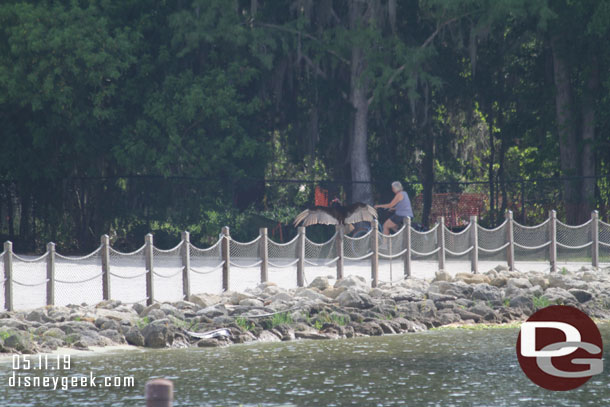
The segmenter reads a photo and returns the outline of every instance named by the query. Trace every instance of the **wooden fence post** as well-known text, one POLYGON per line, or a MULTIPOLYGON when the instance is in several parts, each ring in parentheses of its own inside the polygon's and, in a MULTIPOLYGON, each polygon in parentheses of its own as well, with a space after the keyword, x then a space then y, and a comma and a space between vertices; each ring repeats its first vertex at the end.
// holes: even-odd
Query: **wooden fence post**
POLYGON ((145 253, 146 275, 146 293, 147 299, 146 301, 147 305, 152 305, 154 301, 154 295, 153 272, 154 268, 153 261, 153 235, 150 233, 148 233, 145 238, 145 253))
POLYGON ((591 215, 592 223, 591 227, 592 247, 591 251, 592 255, 592 267, 599 267, 599 215, 597 210, 593 210, 591 215))
POLYGON ((345 229, 343 225, 337 225, 336 230, 337 234, 335 243, 337 256, 338 257, 336 265, 336 279, 339 280, 344 277, 344 239, 345 229))
POLYGON ((55 243, 49 242, 47 245, 47 250, 48 254, 47 261, 47 283, 46 287, 47 305, 55 305, 55 258, 56 250, 55 243))
POLYGON ((471 227, 470 234, 472 251, 471 252, 471 269, 472 273, 478 273, 478 220, 476 215, 472 215, 474 216, 470 216, 470 223, 471 227))
POLYGON ((372 280, 371 284, 373 288, 377 287, 378 279, 379 255, 379 238, 378 221, 376 218, 373 223, 373 226, 371 238, 371 247, 372 251, 371 262, 371 274, 372 280))
POLYGON ((303 287, 304 285, 305 259, 305 246, 306 230, 304 226, 301 226, 297 228, 298 234, 297 242, 298 246, 298 250, 297 273, 297 287, 303 287))
POLYGON ((111 298, 110 275, 110 252, 109 237, 106 233, 105 235, 101 236, 101 251, 102 273, 102 292, 104 300, 108 300, 111 298))
POLYGON ((190 297, 190 233, 187 231, 182 231, 182 248, 181 253, 183 269, 182 277, 183 287, 183 294, 184 300, 188 301, 190 297))
POLYGON ((230 235, 228 226, 224 226, 222 229, 222 239, 223 239, 221 244, 222 256, 224 262, 222 268, 223 272, 222 279, 222 287, 223 291, 229 291, 229 284, 230 262, 230 235))
POLYGON ((147 382, 145 386, 145 391, 146 407, 172 407, 173 403, 173 385, 172 381, 166 379, 156 378, 158 379, 153 379, 147 382))
POLYGON ((556 269, 557 250, 556 227, 556 211, 551 209, 550 216, 550 228, 549 226, 550 242, 549 254, 550 260, 550 271, 555 273, 556 269))
POLYGON ((507 238, 508 242, 507 251, 507 261, 508 267, 510 271, 514 271, 514 265, 515 261, 514 254, 514 235, 513 212, 510 210, 508 210, 505 215, 507 220, 507 238))
POLYGON ((406 250, 403 256, 404 266, 404 275, 406 278, 411 276, 411 218, 407 216, 405 219, 405 230, 403 231, 404 235, 403 240, 403 250, 406 250))
POLYGON ((445 220, 444 216, 440 216, 437 220, 438 224, 437 232, 439 248, 438 257, 438 264, 439 270, 444 271, 445 269, 445 220))
POLYGON ((4 280, 5 294, 5 309, 8 311, 13 311, 12 279, 13 263, 13 255, 12 242, 8 241, 4 243, 4 274, 5 282, 4 280))
POLYGON ((261 237, 259 244, 259 257, 261 258, 260 273, 260 280, 262 284, 268 281, 268 229, 263 227, 259 229, 259 233, 261 237))

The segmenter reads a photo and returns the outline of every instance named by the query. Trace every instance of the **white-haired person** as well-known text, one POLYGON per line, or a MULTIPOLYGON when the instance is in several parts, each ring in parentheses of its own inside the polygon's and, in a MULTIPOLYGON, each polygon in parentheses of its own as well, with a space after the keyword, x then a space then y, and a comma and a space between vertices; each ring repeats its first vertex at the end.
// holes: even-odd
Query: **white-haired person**
POLYGON ((392 231, 396 232, 402 225, 405 217, 409 217, 413 220, 413 213, 411 203, 408 195, 399 181, 395 181, 391 183, 392 191, 396 194, 390 203, 386 204, 380 204, 373 206, 376 208, 385 208, 394 211, 394 214, 383 223, 383 233, 387 235, 392 231))

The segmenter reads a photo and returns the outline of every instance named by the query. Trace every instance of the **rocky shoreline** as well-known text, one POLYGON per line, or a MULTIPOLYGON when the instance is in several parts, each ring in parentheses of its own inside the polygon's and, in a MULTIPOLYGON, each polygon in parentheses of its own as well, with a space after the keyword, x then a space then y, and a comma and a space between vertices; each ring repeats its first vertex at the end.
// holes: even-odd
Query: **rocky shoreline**
POLYGON ((458 273, 455 277, 439 271, 433 281, 407 279, 393 285, 387 284, 371 289, 362 278, 351 276, 338 281, 319 276, 306 288, 285 290, 271 283, 262 284, 243 293, 226 292, 221 295, 207 294, 192 295, 190 300, 144 306, 140 304, 126 305, 118 301, 105 301, 95 305, 71 305, 64 307, 46 307, 28 311, 0 312, 0 352, 29 354, 50 352, 66 347, 78 350, 126 344, 154 348, 199 346, 210 347, 255 341, 283 341, 299 339, 333 339, 423 331, 431 328, 459 324, 498 324, 522 321, 538 309, 553 304, 572 305, 600 320, 610 320, 610 268, 596 269, 585 267, 575 271, 562 270, 552 274, 536 272, 509 272, 503 265, 482 274, 458 273))

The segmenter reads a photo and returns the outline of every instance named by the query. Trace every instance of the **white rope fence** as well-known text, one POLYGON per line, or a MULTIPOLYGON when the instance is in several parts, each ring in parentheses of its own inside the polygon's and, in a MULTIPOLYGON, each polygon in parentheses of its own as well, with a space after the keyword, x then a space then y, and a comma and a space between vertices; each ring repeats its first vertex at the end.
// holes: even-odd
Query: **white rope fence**
POLYGON ((299 228, 297 236, 285 243, 276 242, 268 238, 266 228, 251 242, 234 241, 226 226, 217 242, 204 249, 191 244, 188 232, 183 232, 181 241, 173 248, 165 250, 154 247, 152 234, 147 235, 144 245, 132 252, 121 252, 110 246, 108 236, 104 235, 98 248, 85 256, 67 256, 55 252, 55 244, 49 243, 45 253, 37 257, 14 254, 11 242, 5 242, 0 258, 0 304, 7 310, 34 308, 39 306, 111 300, 119 300, 125 304, 188 300, 192 292, 219 292, 228 290, 232 284, 244 289, 261 282, 269 281, 269 271, 283 284, 302 286, 317 276, 327 276, 336 270, 336 279, 342 278, 344 273, 362 273, 362 265, 370 264, 370 272, 364 275, 374 287, 379 283, 393 284, 411 276, 412 262, 423 261, 437 263, 438 269, 444 270, 448 263, 459 261, 468 264, 471 272, 478 273, 478 261, 490 258, 506 260, 510 270, 520 270, 516 263, 532 261, 543 262, 551 272, 556 271, 558 262, 590 263, 595 267, 610 263, 610 224, 600 221, 596 210, 590 220, 581 225, 568 225, 556 219, 555 211, 551 211, 549 218, 539 225, 527 226, 514 221, 509 210, 505 222, 493 229, 481 227, 474 216, 462 230, 455 232, 447 229, 441 216, 430 230, 423 232, 412 229, 409 220, 397 233, 386 235, 378 231, 376 222, 370 230, 357 237, 346 236, 340 230, 325 242, 315 242, 306 237, 305 228, 299 228), (380 280, 380 260, 389 269, 380 280))

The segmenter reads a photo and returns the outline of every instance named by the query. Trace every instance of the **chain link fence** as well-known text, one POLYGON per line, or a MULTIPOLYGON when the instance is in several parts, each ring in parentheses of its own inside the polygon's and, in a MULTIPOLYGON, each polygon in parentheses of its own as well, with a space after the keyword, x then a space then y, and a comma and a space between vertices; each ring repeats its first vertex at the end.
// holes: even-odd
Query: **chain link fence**
POLYGON ((549 219, 536 226, 524 226, 508 216, 506 221, 494 229, 488 229, 476 224, 476 218, 462 230, 454 231, 447 227, 442 216, 430 230, 423 232, 404 226, 394 234, 386 235, 373 228, 357 237, 345 236, 339 231, 325 242, 315 242, 307 238, 304 227, 290 242, 280 243, 268 239, 265 228, 252 242, 238 242, 225 230, 216 244, 206 248, 199 248, 190 243, 186 231, 180 244, 167 250, 154 247, 151 235, 147 235, 146 244, 131 253, 121 252, 109 246, 107 237, 103 237, 101 246, 85 257, 66 256, 55 252, 54 245, 49 243, 47 253, 36 258, 14 254, 9 241, 0 257, 0 303, 7 309, 26 309, 52 305, 65 305, 73 303, 95 303, 109 298, 129 304, 137 303, 148 304, 188 299, 191 293, 219 293, 225 290, 243 291, 265 281, 287 288, 308 284, 319 276, 337 278, 353 275, 361 276, 375 286, 379 283, 393 284, 407 277, 430 278, 440 269, 449 272, 476 272, 494 267, 500 262, 506 262, 511 270, 555 271, 562 265, 591 265, 595 267, 610 266, 610 224, 600 221, 595 214, 588 222, 578 226, 571 226, 557 220, 553 211, 549 219))

